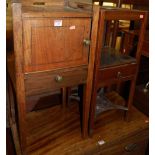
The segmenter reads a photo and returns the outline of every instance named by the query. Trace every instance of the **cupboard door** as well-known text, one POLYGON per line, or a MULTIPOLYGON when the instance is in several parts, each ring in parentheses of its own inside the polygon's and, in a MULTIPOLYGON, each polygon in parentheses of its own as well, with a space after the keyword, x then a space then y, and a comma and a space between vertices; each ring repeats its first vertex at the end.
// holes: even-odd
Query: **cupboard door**
POLYGON ((88 60, 89 46, 84 45, 83 40, 85 39, 89 39, 90 35, 91 20, 88 18, 69 18, 59 19, 43 18, 37 19, 39 18, 33 18, 31 19, 24 19, 23 22, 23 28, 24 32, 23 36, 24 46, 24 68, 25 72, 29 72, 46 70, 50 70, 60 68, 73 67, 88 64, 88 60))

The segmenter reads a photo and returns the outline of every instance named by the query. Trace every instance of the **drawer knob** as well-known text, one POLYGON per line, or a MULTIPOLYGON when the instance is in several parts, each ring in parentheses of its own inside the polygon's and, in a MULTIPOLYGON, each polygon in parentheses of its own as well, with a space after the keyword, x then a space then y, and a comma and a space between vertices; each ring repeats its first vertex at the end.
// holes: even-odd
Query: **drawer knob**
POLYGON ((84 39, 83 41, 84 45, 88 46, 88 44, 89 46, 91 41, 88 39, 84 39))
POLYGON ((45 2, 34 2, 33 5, 45 5, 45 2))
POLYGON ((127 144, 129 145, 125 146, 125 150, 126 152, 130 152, 134 151, 137 147, 137 144, 135 143, 131 143, 133 144, 127 144))
POLYGON ((122 73, 120 72, 117 73, 117 78, 120 78, 122 75, 122 73))
POLYGON ((59 75, 58 74, 55 78, 55 81, 58 82, 62 82, 63 81, 63 77, 59 75))

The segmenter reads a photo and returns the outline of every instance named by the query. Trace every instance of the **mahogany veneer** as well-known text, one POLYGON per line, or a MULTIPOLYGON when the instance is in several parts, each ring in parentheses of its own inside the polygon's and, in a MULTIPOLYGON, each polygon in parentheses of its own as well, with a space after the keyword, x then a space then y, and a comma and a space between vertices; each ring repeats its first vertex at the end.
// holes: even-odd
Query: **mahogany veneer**
MULTIPOLYGON (((133 99, 135 89, 135 85, 139 66, 142 46, 145 30, 147 18, 147 12, 143 11, 134 10, 130 10, 117 8, 110 8, 98 7, 99 13, 98 27, 97 44, 94 66, 93 75, 93 82, 92 87, 93 85, 92 96, 90 114, 90 135, 95 127, 96 113, 98 107, 97 104, 99 96, 100 90, 104 89, 103 94, 106 94, 106 91, 113 91, 115 85, 115 91, 119 93, 120 88, 122 83, 130 81, 129 94, 127 98, 124 98, 125 104, 124 110, 127 110, 125 117, 128 121, 129 117, 129 113, 131 110, 133 99), (140 25, 139 30, 139 35, 137 47, 129 50, 128 45, 124 43, 124 30, 119 28, 121 20, 132 21, 138 21, 139 25, 140 25), (120 44, 118 47, 118 39, 121 39, 120 44)), ((131 42, 135 39, 131 38, 129 41, 127 40, 126 42, 131 42)))
MULTIPOLYGON (((84 85, 84 89, 88 89, 88 84, 89 80, 87 79, 89 60, 89 54, 91 53, 90 42, 90 33, 91 29, 92 13, 91 7, 87 6, 87 8, 80 3, 80 9, 76 8, 65 7, 64 1, 61 0, 57 2, 56 1, 50 2, 49 0, 45 0, 45 2, 37 2, 33 0, 21 3, 17 0, 12 2, 13 22, 14 45, 15 63, 15 80, 16 78, 15 87, 17 100, 18 112, 19 132, 22 151, 23 154, 27 154, 27 129, 28 131, 26 115, 27 103, 27 98, 34 95, 38 95, 45 93, 53 92, 55 90, 61 89, 63 93, 62 97, 63 99, 63 107, 66 107, 66 87, 69 87, 82 84, 84 85)), ((87 100, 88 94, 86 94, 83 99, 83 107, 82 136, 84 137, 88 136, 88 125, 89 105, 89 100, 87 100)), ((34 105, 30 106, 34 108, 34 105)))

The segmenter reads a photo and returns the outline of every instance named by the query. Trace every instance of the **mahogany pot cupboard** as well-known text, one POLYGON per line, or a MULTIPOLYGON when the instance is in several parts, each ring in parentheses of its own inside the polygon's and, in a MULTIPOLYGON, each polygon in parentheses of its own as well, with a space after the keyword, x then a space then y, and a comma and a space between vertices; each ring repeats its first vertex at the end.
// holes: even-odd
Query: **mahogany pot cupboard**
POLYGON ((85 91, 87 89, 91 90, 91 85, 87 84, 90 80, 87 75, 91 73, 88 73, 88 65, 92 58, 89 54, 96 48, 94 47, 90 47, 90 37, 95 38, 92 36, 96 35, 96 28, 91 27, 92 20, 92 9, 85 8, 80 5, 80 9, 67 7, 62 4, 55 1, 56 4, 52 4, 48 1, 44 3, 40 2, 37 3, 32 1, 20 3, 19 1, 15 1, 12 3, 13 25, 14 43, 15 65, 16 92, 18 109, 18 116, 20 140, 23 154, 26 154, 27 139, 26 141, 27 134, 26 107, 27 97, 38 94, 45 93, 58 89, 62 89, 63 95, 63 106, 65 106, 66 93, 65 88, 77 85, 84 84, 84 94, 83 101, 82 137, 88 137, 88 131, 89 103, 90 92, 85 91), (91 34, 91 28, 94 32, 91 34))
POLYGON ((90 112, 90 133, 92 133, 95 123, 96 117, 103 112, 113 109, 125 110, 126 121, 130 119, 129 115, 132 107, 133 100, 135 89, 135 87, 142 49, 147 19, 147 11, 131 10, 124 9, 118 8, 109 8, 99 7, 99 16, 97 42, 97 47, 95 53, 95 57, 93 77, 93 85, 91 105, 90 112), (133 33, 137 32, 138 36, 130 37, 126 37, 127 33, 133 33), (130 29, 130 23, 131 21, 136 24, 135 29, 130 29), (112 98, 112 100, 109 99, 112 98))
MULTIPOLYGON (((81 129, 82 133, 82 137, 86 138, 88 136, 89 126, 93 122, 94 116, 93 112, 95 107, 94 102, 91 102, 92 92, 92 85, 94 91, 94 77, 97 70, 95 69, 97 60, 96 55, 98 54, 101 37, 100 32, 101 27, 100 22, 102 13, 102 9, 98 6, 93 6, 89 4, 75 3, 77 5, 69 4, 74 7, 65 6, 66 2, 58 1, 49 2, 48 0, 44 2, 38 1, 40 2, 30 1, 22 2, 15 0, 12 4, 13 26, 14 51, 15 61, 15 81, 14 85, 16 93, 18 113, 18 119, 20 143, 21 144, 22 154, 27 154, 27 131, 28 127, 27 123, 26 114, 27 98, 31 96, 50 92, 58 89, 62 89, 63 107, 66 107, 66 88, 79 85, 83 85, 82 116, 82 124, 81 129), (89 120, 89 113, 90 115, 90 123, 89 120), (89 108, 91 103, 91 109, 89 108)), ((126 73, 129 69, 132 73, 136 75, 138 67, 138 61, 135 65, 127 66, 127 71, 120 66, 113 69, 112 72, 118 72, 119 68, 127 75, 131 73, 126 73)), ((134 18, 138 18, 139 14, 133 15, 134 18)), ((112 77, 111 73, 107 71, 108 76, 112 77)), ((113 17, 116 15, 109 14, 113 17)), ((133 77, 135 82, 136 76, 133 77)), ((123 19, 126 18, 122 14, 123 19)), ((145 19, 145 13, 144 15, 144 21, 145 19)), ((134 88, 134 82, 132 87, 134 88)))

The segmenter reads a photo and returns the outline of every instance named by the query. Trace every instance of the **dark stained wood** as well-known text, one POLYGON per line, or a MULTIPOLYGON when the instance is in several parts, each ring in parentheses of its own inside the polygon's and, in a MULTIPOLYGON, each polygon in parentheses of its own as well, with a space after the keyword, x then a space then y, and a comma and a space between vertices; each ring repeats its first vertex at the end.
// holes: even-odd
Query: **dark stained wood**
POLYGON ((147 11, 132 10, 132 11, 128 9, 115 8, 111 8, 112 9, 108 9, 112 11, 102 11, 102 15, 104 16, 105 14, 105 19, 108 20, 131 20, 131 16, 132 18, 132 20, 142 20, 147 17, 144 17, 148 15, 146 13, 147 11), (115 15, 114 13, 115 11, 115 15))
MULTIPOLYGON (((125 106, 129 109, 128 110, 125 114, 127 114, 125 116, 126 120, 129 120, 129 113, 130 115, 132 105, 134 92, 135 88, 135 84, 137 76, 139 65, 140 57, 141 53, 140 52, 142 48, 142 44, 145 31, 145 29, 147 18, 147 12, 144 11, 130 10, 115 8, 117 9, 106 9, 103 7, 99 8, 100 10, 100 15, 98 32, 99 32, 98 36, 96 53, 95 60, 94 75, 92 95, 90 114, 90 134, 92 134, 92 131, 95 127, 95 118, 96 104, 97 92, 99 88, 110 86, 110 85, 115 84, 117 85, 117 91, 120 87, 120 83, 123 81, 130 81, 129 95, 125 106), (109 20, 123 20, 121 19, 130 20, 136 20, 141 21, 140 33, 138 42, 138 46, 136 51, 135 58, 131 59, 129 58, 131 57, 124 57, 128 55, 126 54, 130 54, 132 53, 127 53, 125 52, 122 54, 118 51, 113 50, 110 54, 107 49, 106 51, 105 49, 105 45, 106 37, 105 39, 106 27, 106 21, 109 20), (121 55, 118 55, 118 53, 121 54, 121 55)), ((113 37, 117 36, 115 31, 115 25, 117 30, 117 24, 114 24, 114 32, 113 37)), ((115 47, 115 43, 111 43, 113 44, 109 47, 111 48, 111 46, 115 47)), ((113 39, 116 40, 115 38, 113 39)))
POLYGON ((143 43, 144 38, 146 29, 147 19, 148 15, 146 11, 142 22, 142 24, 140 30, 137 48, 136 54, 137 66, 134 79, 133 80, 131 83, 130 91, 129 95, 128 104, 128 109, 131 109, 131 104, 132 106, 135 90, 136 81, 138 74, 139 68, 141 55, 143 43))
POLYGON ((122 53, 124 49, 125 53, 128 53, 129 54, 133 47, 134 43, 134 39, 137 35, 138 38, 139 32, 140 31, 129 30, 124 30, 124 32, 123 30, 124 34, 123 38, 124 37, 122 48, 122 53))
POLYGON ((143 45, 144 37, 145 37, 146 27, 148 15, 148 12, 145 12, 145 14, 142 24, 139 34, 139 39, 137 47, 136 59, 138 60, 138 65, 140 63, 140 59, 143 45))
POLYGON ((139 71, 136 83, 137 85, 146 84, 149 80, 149 59, 146 57, 142 55, 141 58, 140 64, 139 71))
MULTIPOLYGON (((148 121, 147 123, 148 118, 134 108, 132 113, 130 122, 124 122, 122 118, 123 113, 112 112, 100 116, 96 122, 96 128, 94 131, 94 136, 91 138, 82 139, 80 133, 80 125, 78 107, 75 102, 74 104, 72 104, 65 110, 68 110, 64 112, 60 105, 52 108, 41 111, 29 113, 27 116, 28 124, 28 138, 27 136, 28 144, 28 151, 30 155, 39 154, 37 155, 48 154, 67 154, 71 155, 78 154, 78 155, 89 154, 93 155, 98 154, 103 154, 114 155, 120 151, 120 155, 127 152, 125 151, 125 147, 136 142, 137 148, 135 149, 141 151, 140 154, 143 154, 145 149, 148 138, 148 121), (106 143, 100 146, 97 142, 103 139, 106 143)), ((133 155, 134 151, 130 152, 133 155)))
MULTIPOLYGON (((132 5, 137 5, 140 6, 138 5, 145 6, 149 6, 149 1, 147 0, 120 0, 120 4, 132 4, 130 5, 134 4, 132 5)), ((102 6, 103 1, 104 2, 109 2, 118 4, 118 0, 99 0, 102 6)), ((97 0, 93 0, 95 1, 97 0)))
POLYGON ((145 91, 145 85, 143 84, 139 85, 137 85, 135 90, 134 99, 134 106, 138 108, 136 109, 138 109, 146 115, 149 116, 149 91, 148 89, 145 93, 144 89, 145 91))
POLYGON ((107 84, 105 83, 109 82, 107 81, 112 79, 115 80, 120 80, 126 77, 130 76, 134 76, 136 69, 136 65, 137 67, 136 62, 134 65, 134 63, 132 64, 122 65, 108 68, 104 68, 100 69, 98 75, 99 75, 98 78, 99 83, 102 83, 104 85, 103 83, 107 84), (121 74, 119 77, 118 72, 122 73, 121 74))
POLYGON ((142 55, 146 57, 149 57, 149 41, 148 40, 144 40, 143 42, 142 55))
POLYGON ((113 49, 116 45, 116 41, 118 30, 119 25, 119 21, 114 21, 114 28, 112 40, 112 44, 111 42, 113 49))
POLYGON ((143 133, 137 133, 137 135, 133 137, 134 136, 129 137, 122 141, 121 140, 121 144, 118 144, 107 149, 102 150, 101 149, 100 154, 117 155, 139 155, 137 154, 141 155, 145 155, 145 153, 147 146, 148 142, 145 138, 143 141, 143 138, 139 139, 139 136, 146 137, 147 133, 147 130, 146 133, 142 134, 143 133))
POLYGON ((112 21, 108 21, 106 22, 107 28, 107 34, 105 34, 105 43, 108 47, 110 45, 110 41, 111 31, 111 26, 112 22, 111 24, 112 21))
POLYGON ((6 3, 7 4, 6 11, 6 45, 7 43, 6 50, 7 52, 10 51, 14 50, 13 49, 13 32, 12 29, 13 29, 12 25, 13 27, 12 22, 12 15, 11 4, 10 0, 7 0, 6 3))
POLYGON ((82 127, 83 132, 81 133, 83 133, 83 137, 87 137, 88 135, 88 127, 89 111, 91 99, 92 86, 93 78, 94 65, 95 59, 96 44, 97 40, 98 27, 98 23, 97 25, 99 18, 99 11, 98 6, 94 6, 93 9, 93 19, 92 23, 91 40, 90 53, 89 58, 88 71, 87 80, 86 84, 85 89, 83 109, 83 129, 82 127))
POLYGON ((62 93, 62 108, 64 108, 65 109, 67 105, 67 91, 65 87, 61 88, 61 93, 62 91, 61 95, 62 93))
POLYGON ((97 43, 95 51, 95 55, 94 68, 92 77, 93 81, 92 86, 93 87, 92 92, 90 111, 89 129, 89 134, 92 134, 92 130, 94 127, 94 120, 95 122, 94 118, 95 114, 96 104, 97 88, 98 90, 97 86, 98 72, 99 74, 98 70, 98 66, 100 66, 101 54, 98 54, 98 50, 99 52, 102 48, 102 39, 103 35, 98 35, 102 33, 105 27, 105 24, 103 24, 105 19, 105 17, 104 15, 101 19, 101 16, 100 7, 97 8, 100 15, 97 23, 98 25, 98 33, 96 37, 97 37, 97 39, 96 43, 97 43))
POLYGON ((7 127, 6 130, 6 155, 16 155, 14 146, 12 136, 11 129, 7 127))
POLYGON ((70 101, 69 95, 70 96, 72 91, 71 88, 72 87, 67 87, 66 89, 67 93, 66 91, 67 95, 66 100, 66 106, 68 106, 70 101))
POLYGON ((15 63, 16 81, 16 87, 17 101, 18 111, 19 127, 19 131, 21 147, 24 155, 26 151, 26 130, 25 113, 25 98, 24 81, 23 64, 23 60, 22 43, 23 43, 22 38, 22 28, 21 11, 21 4, 19 3, 15 3, 12 5, 13 13, 13 25, 14 43, 15 63))
POLYGON ((149 57, 149 32, 148 29, 145 33, 144 39, 143 42, 142 51, 142 55, 146 57, 149 57))
MULTIPOLYGON (((138 74, 139 74, 137 80, 136 79, 136 84, 148 83, 148 63, 144 64, 146 65, 142 64, 147 60, 148 62, 148 59, 144 57, 148 57, 149 55, 149 50, 148 43, 149 45, 148 31, 146 31, 144 37, 144 38, 141 49, 141 61, 139 65, 138 74)), ((144 93, 145 84, 141 85, 136 86, 133 101, 134 99, 134 105, 140 110, 147 115, 149 115, 149 95, 148 97, 149 91, 145 92, 144 93)), ((125 31, 125 42, 124 42, 127 46, 126 45, 127 53, 129 49, 132 48, 133 44, 133 39, 136 35, 138 37, 140 34, 135 31, 125 31)))

